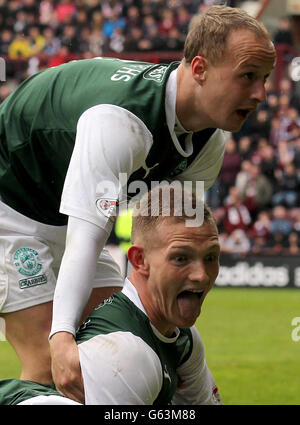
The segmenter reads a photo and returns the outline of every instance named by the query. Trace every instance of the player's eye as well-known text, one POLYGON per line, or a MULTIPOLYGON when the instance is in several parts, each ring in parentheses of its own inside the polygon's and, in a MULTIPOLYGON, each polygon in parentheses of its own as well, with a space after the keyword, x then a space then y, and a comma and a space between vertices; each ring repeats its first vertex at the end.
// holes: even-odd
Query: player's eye
POLYGON ((185 255, 177 255, 173 257, 174 262, 178 264, 182 264, 186 262, 187 260, 187 256, 185 255))
POLYGON ((218 260, 219 256, 216 254, 213 253, 208 255, 205 258, 205 260, 208 262, 214 262, 218 260))
POLYGON ((186 256, 182 255, 179 255, 175 257, 176 261, 178 262, 182 262, 186 260, 186 256))
POLYGON ((253 81, 255 78, 255 74, 253 72, 249 72, 245 74, 244 73, 244 77, 249 81, 253 81))

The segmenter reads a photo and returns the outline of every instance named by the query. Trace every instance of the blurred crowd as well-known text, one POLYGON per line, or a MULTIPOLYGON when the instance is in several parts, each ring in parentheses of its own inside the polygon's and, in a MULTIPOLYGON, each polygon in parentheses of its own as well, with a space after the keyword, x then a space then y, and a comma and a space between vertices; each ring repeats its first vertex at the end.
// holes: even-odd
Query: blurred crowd
MULTIPOLYGON (((294 82, 290 79, 287 72, 283 72, 279 84, 274 85, 274 78, 267 82, 267 100, 246 122, 239 133, 228 134, 224 163, 218 179, 207 194, 207 201, 214 211, 220 228, 223 251, 241 254, 255 253, 300 255, 300 99, 294 82)), ((44 67, 55 66, 77 58, 89 58, 114 53, 164 51, 181 51, 191 18, 218 1, 202 0, 74 0, 0 0, 0 56, 7 58, 8 83, 0 85, 0 103, 4 100, 21 81, 44 67)), ((283 17, 273 37, 275 45, 283 44, 293 47, 294 41, 288 18, 283 17)), ((242 1, 227 1, 227 6, 239 6, 242 1)))
POLYGON ((80 0, 73 1, 67 0, 0 0, 0 26, 1 30, 0 45, 0 56, 7 56, 12 59, 33 57, 40 53, 44 53, 50 57, 49 66, 57 65, 79 54, 85 57, 98 56, 108 52, 150 51, 157 50, 180 51, 183 46, 184 40, 191 17, 195 14, 200 13, 213 2, 206 0, 80 0))

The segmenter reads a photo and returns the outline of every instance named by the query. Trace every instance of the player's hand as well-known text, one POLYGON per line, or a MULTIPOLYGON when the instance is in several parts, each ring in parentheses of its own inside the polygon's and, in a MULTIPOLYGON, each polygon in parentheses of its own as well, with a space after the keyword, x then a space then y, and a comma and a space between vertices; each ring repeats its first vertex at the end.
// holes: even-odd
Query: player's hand
POLYGON ((84 404, 84 388, 79 359, 79 355, 77 345, 72 334, 67 332, 57 332, 50 339, 50 346, 52 366, 52 376, 57 390, 66 397, 81 403, 84 404))

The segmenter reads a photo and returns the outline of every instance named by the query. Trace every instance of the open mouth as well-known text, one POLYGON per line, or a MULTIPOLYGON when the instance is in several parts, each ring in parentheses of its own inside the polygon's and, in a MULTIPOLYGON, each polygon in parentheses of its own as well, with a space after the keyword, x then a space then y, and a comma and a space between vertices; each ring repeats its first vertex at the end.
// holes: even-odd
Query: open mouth
POLYGON ((249 109, 237 109, 236 113, 237 113, 238 116, 242 119, 246 119, 249 114, 252 111, 249 109))
POLYGON ((204 292, 205 291, 189 290, 191 291, 187 290, 184 290, 186 291, 182 291, 178 296, 179 297, 187 297, 191 296, 189 297, 196 296, 200 299, 202 296, 204 292))
POLYGON ((201 311, 201 306, 202 302, 201 299, 205 291, 195 290, 183 290, 177 297, 177 304, 179 316, 185 325, 186 326, 190 326, 194 324, 201 311))

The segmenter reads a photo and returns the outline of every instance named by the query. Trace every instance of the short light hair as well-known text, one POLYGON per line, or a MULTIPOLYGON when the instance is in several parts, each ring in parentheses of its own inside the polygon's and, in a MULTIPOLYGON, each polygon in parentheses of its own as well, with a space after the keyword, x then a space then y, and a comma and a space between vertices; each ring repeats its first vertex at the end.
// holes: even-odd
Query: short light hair
POLYGON ((196 198, 195 193, 185 191, 182 187, 180 199, 178 199, 178 192, 173 187, 167 186, 158 186, 143 195, 141 199, 136 204, 133 210, 132 219, 132 229, 131 238, 133 243, 143 240, 144 245, 149 245, 151 239, 155 239, 155 233, 160 224, 167 220, 174 223, 182 223, 195 218, 196 214, 192 215, 185 214, 184 202, 188 201, 191 205, 191 209, 203 208, 203 224, 211 224, 217 228, 216 221, 211 210, 206 203, 196 198), (169 196, 168 215, 165 215, 164 202, 166 195, 169 196))
POLYGON ((227 39, 231 31, 245 29, 253 32, 258 38, 263 39, 267 42, 272 43, 270 35, 264 25, 242 9, 223 6, 212 6, 200 15, 196 15, 191 21, 189 31, 186 38, 184 49, 184 58, 186 63, 191 63, 194 57, 199 55, 207 58, 214 66, 223 59, 225 51, 227 39))

